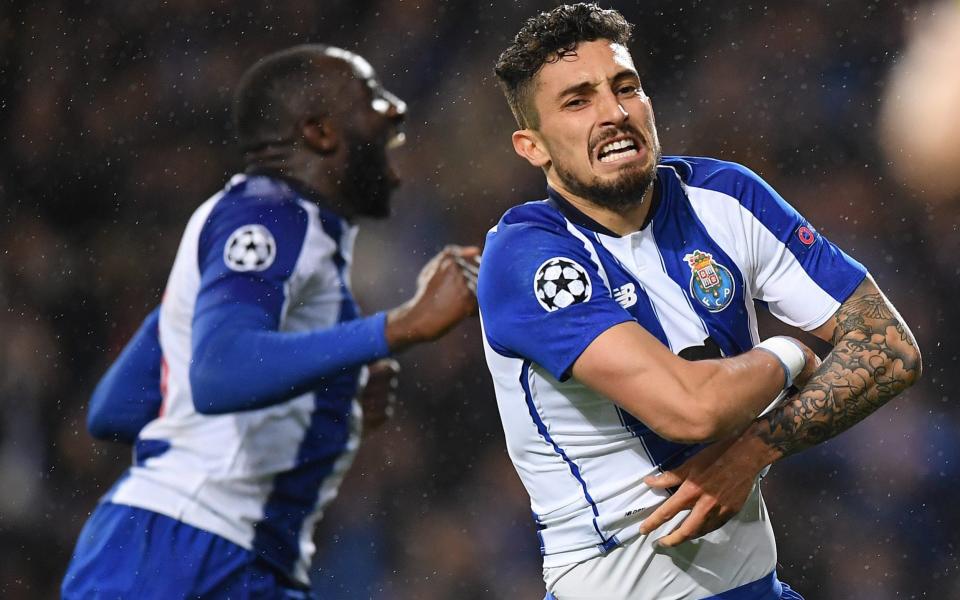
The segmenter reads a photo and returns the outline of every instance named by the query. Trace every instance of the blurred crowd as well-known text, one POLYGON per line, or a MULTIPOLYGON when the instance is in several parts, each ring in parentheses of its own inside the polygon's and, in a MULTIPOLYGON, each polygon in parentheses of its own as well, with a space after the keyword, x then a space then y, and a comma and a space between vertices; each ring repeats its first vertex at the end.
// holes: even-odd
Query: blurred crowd
MULTIPOLYGON (((229 123, 230 92, 241 71, 264 53, 302 42, 326 42, 367 56, 387 86, 410 103, 406 145, 395 152, 406 182, 396 195, 392 220, 362 226, 354 273, 356 294, 368 312, 406 299, 419 266, 446 242, 481 244, 485 233, 512 204, 545 197, 541 174, 514 155, 508 139, 515 126, 491 74, 495 58, 525 18, 555 2, 459 2, 436 0, 294 0, 266 3, 245 0, 9 1, 0 6, 0 534, 0 598, 54 598, 79 528, 97 500, 130 459, 126 447, 91 440, 84 427, 86 401, 97 380, 148 311, 159 302, 186 217, 240 167, 229 123)), ((960 376, 960 316, 950 305, 960 294, 960 197, 933 202, 921 190, 898 185, 877 143, 876 121, 889 70, 926 3, 919 1, 829 3, 779 0, 755 5, 731 0, 625 1, 607 2, 637 25, 632 51, 655 108, 665 153, 711 156, 745 163, 768 180, 821 231, 867 266, 910 324, 925 354, 925 377, 916 387, 843 436, 776 465, 763 486, 779 541, 779 575, 809 599, 960 598, 960 509, 951 497, 960 489, 960 411, 952 377, 960 376)), ((541 599, 538 546, 527 498, 508 461, 475 318, 438 343, 404 354, 399 415, 367 441, 317 536, 316 586, 324 599, 541 599)), ((763 336, 786 330, 770 317, 760 323, 763 336)))

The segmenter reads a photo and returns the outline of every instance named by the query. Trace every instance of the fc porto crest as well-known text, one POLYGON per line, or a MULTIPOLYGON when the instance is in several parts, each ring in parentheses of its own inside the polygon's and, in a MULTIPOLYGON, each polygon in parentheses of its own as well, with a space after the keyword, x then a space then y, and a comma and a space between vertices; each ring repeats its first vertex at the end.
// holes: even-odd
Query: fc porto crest
POLYGON ((725 267, 716 262, 711 254, 700 250, 696 250, 691 254, 684 255, 684 259, 690 267, 692 274, 690 284, 690 295, 711 312, 718 312, 724 310, 733 299, 735 290, 735 283, 731 272, 725 267))

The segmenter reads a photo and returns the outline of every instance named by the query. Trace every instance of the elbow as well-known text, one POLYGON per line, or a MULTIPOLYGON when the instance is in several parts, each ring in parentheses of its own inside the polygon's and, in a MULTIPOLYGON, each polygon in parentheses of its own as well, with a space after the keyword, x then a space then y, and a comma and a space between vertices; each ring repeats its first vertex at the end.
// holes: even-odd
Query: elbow
POLYGON ((902 354, 901 357, 903 373, 902 379, 906 387, 912 386, 922 375, 923 365, 922 355, 918 347, 914 341, 902 354))
POLYGON ((105 411, 93 409, 88 414, 86 422, 87 430, 94 439, 113 442, 132 443, 137 434, 137 431, 129 431, 129 427, 114 418, 110 418, 105 411))
POLYGON ((911 359, 915 365, 915 371, 914 382, 921 377, 922 373, 923 365, 923 361, 921 353, 918 345, 915 341, 912 346, 912 350, 911 359))
POLYGON ((115 430, 109 426, 106 418, 98 411, 91 410, 88 414, 86 424, 87 430, 93 438, 106 441, 113 439, 115 430))
POLYGON ((189 372, 190 390, 194 408, 197 413, 205 415, 215 415, 230 412, 228 408, 223 406, 223 402, 217 401, 224 396, 220 390, 220 386, 216 380, 210 376, 210 370, 195 362, 191 364, 189 372))
POLYGON ((86 421, 86 426, 87 430, 93 438, 100 440, 108 441, 113 440, 116 436, 116 428, 110 417, 108 397, 103 390, 103 386, 100 384, 94 392, 89 404, 86 421))

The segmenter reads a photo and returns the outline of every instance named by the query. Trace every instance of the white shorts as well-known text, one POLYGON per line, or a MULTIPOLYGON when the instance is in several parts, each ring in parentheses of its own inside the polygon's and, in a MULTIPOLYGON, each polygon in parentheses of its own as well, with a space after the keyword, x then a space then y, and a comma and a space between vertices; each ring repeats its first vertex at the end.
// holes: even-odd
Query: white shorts
MULTIPOLYGON (((623 600, 704 599, 748 585, 755 586, 772 574, 776 563, 776 550, 768 515, 760 497, 759 486, 755 486, 741 512, 721 528, 701 538, 667 549, 654 548, 653 542, 673 530, 689 512, 684 511, 650 535, 637 537, 604 555, 573 564, 543 569, 547 590, 558 600, 623 600)), ((780 591, 767 593, 763 590, 753 590, 749 598, 780 598, 780 591)), ((776 583, 775 575, 769 585, 776 583)))

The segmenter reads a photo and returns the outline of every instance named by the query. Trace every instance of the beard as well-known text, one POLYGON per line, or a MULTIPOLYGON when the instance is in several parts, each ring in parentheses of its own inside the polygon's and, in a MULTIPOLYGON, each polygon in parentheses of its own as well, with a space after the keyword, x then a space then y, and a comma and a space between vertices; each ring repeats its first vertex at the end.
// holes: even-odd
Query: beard
POLYGON ((347 142, 349 150, 344 171, 344 195, 352 210, 353 215, 378 219, 387 219, 391 215, 390 197, 395 184, 390 175, 391 171, 384 144, 356 139, 351 139, 347 142))
MULTIPOLYGON (((645 169, 637 167, 628 169, 621 173, 613 181, 604 181, 595 176, 588 180, 582 180, 555 161, 553 165, 559 179, 569 191, 598 205, 618 213, 642 203, 645 194, 656 178, 656 169, 662 155, 660 146, 656 143, 656 147, 650 148, 653 158, 650 168, 645 169)), ((637 140, 642 138, 637 134, 637 140)))

